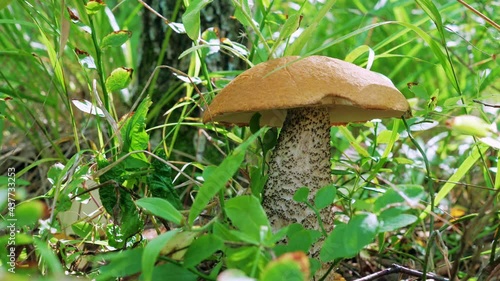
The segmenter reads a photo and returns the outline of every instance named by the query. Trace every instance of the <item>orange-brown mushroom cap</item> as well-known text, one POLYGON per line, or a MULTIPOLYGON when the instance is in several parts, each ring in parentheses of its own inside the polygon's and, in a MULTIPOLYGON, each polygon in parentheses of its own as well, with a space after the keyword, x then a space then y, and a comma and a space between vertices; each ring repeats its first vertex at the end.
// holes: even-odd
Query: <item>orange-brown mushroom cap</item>
POLYGON ((261 125, 281 127, 286 116, 286 110, 291 108, 310 107, 329 107, 331 124, 345 124, 351 122, 360 122, 378 118, 399 117, 407 114, 410 110, 409 105, 406 99, 386 76, 360 67, 348 62, 323 56, 312 56, 304 58, 294 57, 284 57, 259 64, 244 72, 228 84, 214 99, 204 113, 203 122, 215 122, 240 125, 248 125, 252 116, 258 111, 261 115, 261 125))

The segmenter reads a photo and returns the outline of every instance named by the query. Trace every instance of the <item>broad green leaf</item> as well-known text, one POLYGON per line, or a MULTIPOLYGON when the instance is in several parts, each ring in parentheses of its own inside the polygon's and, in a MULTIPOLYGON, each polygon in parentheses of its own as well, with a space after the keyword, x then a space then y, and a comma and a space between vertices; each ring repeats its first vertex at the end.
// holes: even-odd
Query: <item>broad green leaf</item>
POLYGON ((180 231, 178 230, 172 230, 167 232, 160 235, 148 243, 144 249, 141 261, 142 261, 142 274, 143 280, 148 281, 152 280, 153 273, 153 269, 156 262, 156 260, 164 246, 180 231))
POLYGON ((138 248, 124 250, 105 254, 99 257, 106 261, 106 263, 99 267, 99 277, 95 280, 109 280, 123 277, 132 275, 140 272, 142 267, 142 262, 141 258, 143 255, 143 247, 136 247, 138 248))
POLYGON ((261 128, 260 123, 261 114, 258 112, 257 112, 251 117, 249 125, 251 133, 253 134, 255 133, 261 128))
POLYGON ((224 241, 218 237, 211 234, 206 235, 202 236, 195 240, 189 247, 184 257, 184 267, 190 267, 195 266, 204 260, 208 258, 216 252, 222 249, 224 245, 224 241))
POLYGON ((274 148, 277 142, 278 138, 278 132, 277 128, 273 127, 271 128, 269 128, 264 135, 262 142, 262 147, 264 155, 269 151, 274 148))
POLYGON ((377 198, 374 204, 374 211, 378 212, 383 209, 390 205, 394 204, 398 204, 405 203, 404 206, 407 206, 407 204, 416 204, 425 196, 425 192, 423 187, 419 185, 396 185, 397 190, 392 189, 388 189, 384 194, 377 198), (406 202, 408 200, 411 202, 406 202))
POLYGON ((368 213, 357 215, 353 216, 348 224, 344 224, 336 225, 332 232, 326 239, 320 253, 320 259, 324 262, 332 261, 339 258, 347 258, 355 256, 358 253, 367 245, 373 241, 378 231, 379 222, 374 214, 368 213))
POLYGON ((189 2, 190 3, 182 17, 183 24, 185 28, 187 34, 193 41, 197 41, 200 33, 200 12, 205 6, 214 0, 194 0, 189 2))
POLYGON ((335 199, 336 195, 336 190, 335 186, 331 185, 330 185, 323 187, 317 191, 316 195, 314 199, 316 208, 321 209, 322 209, 332 204, 335 199))
POLYGON ((270 230, 270 224, 264 211, 259 201, 256 197, 249 195, 239 196, 226 201, 225 210, 233 225, 248 235, 253 237, 257 241, 261 241, 271 232, 262 229, 263 225, 268 230, 270 230))
MULTIPOLYGON (((155 267, 153 271, 152 280, 166 280, 191 281, 195 281, 199 280, 198 275, 185 268, 180 266, 173 263, 165 263, 155 267)), ((141 280, 143 279, 138 279, 141 280)))
POLYGON ((183 225, 184 218, 182 215, 171 203, 164 199, 160 198, 142 198, 138 200, 137 199, 136 203, 139 207, 143 208, 154 215, 162 218, 168 221, 170 221, 178 225, 183 225))
POLYGON ((268 176, 266 175, 262 175, 261 167, 251 166, 250 169, 250 178, 251 180, 250 185, 252 192, 252 193, 255 197, 260 198, 266 182, 267 182, 268 176))
POLYGON ((224 240, 231 241, 239 241, 239 238, 232 232, 230 230, 226 225, 219 222, 215 222, 212 228, 213 234, 220 238, 224 240))
POLYGON ((380 226, 378 231, 381 232, 393 231, 411 224, 417 221, 418 217, 413 215, 404 213, 401 209, 397 208, 389 208, 389 209, 382 211, 378 217, 380 226))
POLYGON ((250 137, 240 145, 206 178, 204 183, 200 188, 195 198, 189 214, 188 222, 191 226, 194 221, 207 205, 212 198, 221 190, 239 168, 244 159, 245 153, 250 144, 258 137, 261 131, 258 132, 250 137))
POLYGON ((295 252, 297 251, 308 252, 311 246, 322 234, 318 230, 306 229, 301 225, 296 223, 289 226, 287 235, 288 237, 286 244, 281 244, 275 246, 275 252, 278 256, 287 252, 295 252))
POLYGON ((294 192, 293 200, 297 202, 307 202, 308 200, 309 190, 310 189, 306 187, 302 187, 298 189, 297 189, 295 193, 294 192))
MULTIPOLYGON (((113 240, 116 244, 112 245, 116 247, 124 246, 127 241, 126 240, 141 230, 143 224, 136 206, 129 192, 125 191, 123 187, 107 184, 99 189, 99 195, 104 208, 113 219, 115 225, 109 229, 110 236, 114 236, 113 240)), ((108 175, 104 174, 108 176, 112 175, 112 172, 108 175)))
POLYGON ((117 68, 111 72, 110 76, 108 76, 105 82, 105 85, 108 92, 109 93, 123 89, 127 87, 131 80, 131 78, 133 70, 131 68, 119 67, 121 68, 117 68))
POLYGON ((110 47, 119 47, 125 43, 132 35, 132 32, 127 30, 118 30, 120 31, 115 31, 105 36, 102 40, 100 47, 103 49, 110 47))

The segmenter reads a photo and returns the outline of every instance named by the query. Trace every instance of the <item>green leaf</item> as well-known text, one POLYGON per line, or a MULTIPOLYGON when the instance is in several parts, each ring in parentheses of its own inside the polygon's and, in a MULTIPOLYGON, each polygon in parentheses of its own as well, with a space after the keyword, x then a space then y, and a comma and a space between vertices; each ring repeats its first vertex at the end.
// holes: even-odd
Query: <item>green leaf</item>
POLYGON ((262 142, 262 147, 264 155, 269 151, 274 148, 277 142, 278 138, 278 129, 274 127, 270 128, 269 128, 264 135, 262 142))
POLYGON ((218 237, 211 234, 206 235, 202 236, 194 241, 189 247, 184 257, 184 267, 191 267, 196 265, 208 258, 216 252, 220 250, 224 247, 224 241, 218 237))
POLYGON ((335 199, 336 195, 336 190, 335 186, 331 185, 328 185, 318 190, 315 197, 315 204, 316 208, 321 209, 331 205, 335 199))
POLYGON ((138 200, 137 199, 136 203, 139 207, 143 208, 154 215, 162 218, 168 221, 170 221, 178 225, 182 225, 184 218, 182 215, 171 203, 164 199, 158 198, 142 198, 138 200))
POLYGON ((294 13, 296 14, 289 15, 288 19, 286 21, 279 32, 279 36, 276 42, 273 46, 273 48, 272 52, 274 52, 277 47, 280 46, 281 41, 285 40, 291 36, 293 32, 294 32, 299 28, 300 24, 301 17, 300 13, 294 13))
POLYGON ((105 85, 108 92, 109 93, 123 89, 127 87, 131 80, 132 72, 133 74, 133 69, 129 68, 122 67, 118 68, 117 68, 111 72, 110 76, 108 76, 105 82, 105 85))
POLYGON ((93 15, 95 14, 105 7, 105 4, 101 1, 103 0, 90 0, 85 6, 86 11, 88 15, 93 15))
POLYGON ((379 225, 376 215, 369 213, 354 216, 349 222, 348 224, 344 224, 336 225, 332 232, 326 239, 320 253, 320 259, 324 262, 332 261, 339 258, 347 258, 355 256, 358 253, 367 245, 373 241, 378 231, 378 225, 379 225))
MULTIPOLYGON (((123 142, 122 152, 129 152, 143 150, 147 149, 148 145, 149 137, 145 130, 146 124, 146 120, 149 107, 152 103, 148 95, 140 104, 137 109, 132 116, 128 118, 122 126, 120 130, 123 142)), ((141 158, 137 153, 131 156, 136 157, 142 160, 147 161, 143 154, 141 158)))
POLYGON ((287 235, 288 237, 286 245, 282 244, 276 245, 275 250, 276 255, 280 255, 289 252, 295 252, 297 251, 308 252, 311 246, 322 234, 318 230, 306 229, 301 225, 296 223, 289 226, 287 235))
POLYGON ((228 247, 225 251, 227 255, 226 262, 228 268, 237 268, 244 271, 247 275, 251 277, 258 276, 260 271, 263 269, 268 260, 264 253, 258 247, 250 246, 244 246, 235 248, 228 247))
POLYGON ((187 34, 192 41, 197 41, 200 33, 200 12, 205 6, 214 0, 194 0, 189 2, 190 3, 185 12, 182 16, 182 20, 187 34))
POLYGON ((264 211, 259 201, 256 197, 249 195, 239 196, 226 201, 225 210, 233 225, 248 235, 252 237, 257 241, 262 241, 271 232, 262 229, 263 226, 267 227, 267 230, 270 230, 270 224, 264 211))
POLYGON ((387 190, 384 194, 377 198, 374 204, 374 211, 378 212, 383 209, 388 207, 390 205, 395 204, 408 203, 404 205, 412 203, 416 203, 425 196, 425 192, 423 187, 419 185, 396 185, 397 190, 391 189, 387 190), (411 202, 406 202, 408 200, 411 202))
POLYGON ((250 20, 254 20, 252 18, 248 18, 244 15, 251 15, 251 9, 248 1, 239 1, 240 5, 235 5, 235 11, 234 16, 243 26, 247 27, 251 26, 250 20))
POLYGON ((82 238, 86 237, 91 233, 93 228, 92 224, 89 223, 85 221, 77 221, 71 225, 71 229, 75 232, 75 234, 82 238))
MULTIPOLYGON (((189 281, 198 281, 198 275, 192 272, 187 269, 173 263, 165 263, 155 267, 153 273, 152 280, 168 280, 189 281)), ((143 279, 138 279, 141 280, 143 279)))
POLYGON ((306 187, 302 187, 298 189, 297 189, 295 193, 294 192, 293 200, 297 202, 307 202, 308 200, 309 190, 310 189, 306 187))
POLYGON ((142 274, 143 280, 148 281, 152 280, 154 266, 156 262, 156 260, 164 246, 178 233, 181 231, 179 230, 172 230, 167 232, 160 235, 148 243, 144 249, 142 257, 142 274))
POLYGON ((105 264, 99 267, 99 275, 97 280, 108 280, 123 277, 129 276, 140 272, 142 267, 142 262, 141 258, 143 255, 143 250, 142 246, 137 248, 116 252, 103 254, 99 257, 103 259, 107 262, 105 264))
POLYGON ((250 168, 250 177, 251 183, 250 181, 250 186, 252 193, 255 197, 260 198, 261 196, 262 190, 263 190, 268 178, 268 175, 263 175, 260 167, 252 166, 250 168))
MULTIPOLYGON (((147 178, 147 182, 150 190, 153 197, 163 198, 170 202, 176 209, 181 210, 183 207, 180 197, 173 185, 171 171, 171 167, 167 165, 162 161, 156 158, 152 158, 151 163, 152 168, 153 167, 154 171, 149 174, 147 178)), ((161 158, 166 159, 166 156, 163 150, 154 153, 161 158)))
POLYGON ((238 237, 232 232, 229 229, 226 225, 219 222, 215 222, 212 228, 213 234, 220 238, 224 240, 231 241, 239 241, 238 237))
POLYGON ((260 122, 261 114, 258 112, 257 112, 251 117, 249 125, 251 133, 253 134, 260 130, 261 126, 260 127, 260 122))
MULTIPOLYGON (((389 130, 384 130, 377 135, 377 143, 380 144, 387 144, 393 142, 393 138, 392 137, 393 131, 389 130)), ((399 139, 399 135, 400 134, 396 133, 396 140, 399 139)))
POLYGON ((405 214, 401 209, 397 208, 389 208, 389 209, 382 211, 378 218, 380 222, 380 227, 378 231, 381 232, 393 231, 411 224, 418 220, 416 216, 409 214, 405 214))
POLYGON ((123 246, 127 242, 126 240, 140 231, 143 224, 136 206, 129 192, 126 192, 122 187, 108 184, 99 189, 99 195, 104 208, 113 219, 115 225, 109 229, 110 235, 114 236, 114 240, 117 244, 113 245, 116 247, 123 246))
POLYGON ((188 221, 191 226, 194 221, 207 205, 212 198, 219 192, 232 177, 234 173, 238 170, 240 165, 244 159, 245 153, 250 144, 260 135, 260 131, 250 137, 233 151, 213 172, 208 175, 196 196, 190 211, 188 221))
POLYGON ((107 35, 102 39, 100 48, 103 49, 110 47, 119 47, 125 43, 132 35, 132 32, 127 30, 118 30, 120 31, 115 31, 107 35))
POLYGON ((346 56, 344 60, 348 62, 353 62, 359 57, 365 53, 367 52, 369 53, 369 57, 373 57, 374 56, 374 52, 369 46, 365 45, 362 45, 357 47, 346 56))

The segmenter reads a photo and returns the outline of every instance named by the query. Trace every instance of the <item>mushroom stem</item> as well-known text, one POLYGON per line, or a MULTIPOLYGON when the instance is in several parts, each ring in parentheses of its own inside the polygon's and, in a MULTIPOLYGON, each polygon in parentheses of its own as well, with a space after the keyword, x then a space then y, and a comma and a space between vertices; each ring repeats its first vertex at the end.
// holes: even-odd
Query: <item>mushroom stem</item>
MULTIPOLYGON (((314 212, 303 204, 294 201, 293 196, 297 189, 305 186, 309 188, 309 202, 314 205, 313 201, 318 189, 331 183, 330 144, 330 123, 329 110, 324 107, 289 109, 269 165, 269 175, 264 192, 263 206, 267 213, 274 231, 293 223, 301 223, 305 228, 320 230, 318 220, 314 212)), ((320 210, 320 215, 326 230, 331 231, 333 218, 328 207, 320 210)))

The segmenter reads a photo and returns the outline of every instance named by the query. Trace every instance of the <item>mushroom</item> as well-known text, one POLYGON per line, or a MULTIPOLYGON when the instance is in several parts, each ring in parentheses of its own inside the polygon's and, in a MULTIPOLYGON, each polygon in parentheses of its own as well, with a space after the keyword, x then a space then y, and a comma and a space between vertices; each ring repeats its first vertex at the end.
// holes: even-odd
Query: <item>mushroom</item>
MULTIPOLYGON (((294 56, 276 59, 259 64, 244 72, 232 81, 215 97, 203 116, 203 122, 217 122, 227 124, 248 125, 253 115, 258 112, 261 114, 260 125, 282 127, 278 140, 269 163, 269 176, 264 190, 263 205, 275 230, 293 223, 300 223, 306 227, 319 230, 318 220, 312 210, 293 200, 293 195, 297 189, 305 186, 310 189, 309 200, 313 200, 318 189, 331 183, 330 142, 330 129, 332 125, 340 125, 352 122, 361 122, 378 118, 400 117, 409 112, 409 104, 405 98, 387 77, 344 61, 323 56, 313 56, 302 58, 294 56)), ((324 208, 319 212, 327 232, 333 229, 333 216, 330 208, 324 208)))

